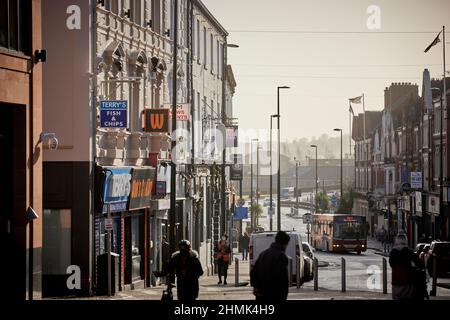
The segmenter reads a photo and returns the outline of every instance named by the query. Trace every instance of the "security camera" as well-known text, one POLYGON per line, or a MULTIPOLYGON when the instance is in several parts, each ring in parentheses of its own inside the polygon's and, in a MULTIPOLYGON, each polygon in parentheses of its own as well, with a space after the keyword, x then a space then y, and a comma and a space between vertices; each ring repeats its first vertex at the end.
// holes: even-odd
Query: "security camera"
POLYGON ((43 142, 47 142, 48 148, 50 150, 57 150, 59 145, 59 143, 55 133, 41 133, 39 141, 45 143, 43 142))

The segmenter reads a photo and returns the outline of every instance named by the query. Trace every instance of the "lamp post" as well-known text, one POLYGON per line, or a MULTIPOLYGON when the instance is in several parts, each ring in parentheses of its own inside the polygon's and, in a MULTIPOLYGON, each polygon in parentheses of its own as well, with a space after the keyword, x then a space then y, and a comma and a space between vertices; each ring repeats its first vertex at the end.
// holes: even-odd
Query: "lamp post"
POLYGON ((252 207, 253 205, 253 142, 257 141, 258 143, 259 139, 252 139, 251 142, 251 183, 250 181, 251 189, 251 194, 250 192, 251 202, 250 206, 251 214, 251 223, 252 229, 254 226, 254 219, 252 207))
POLYGON ((277 230, 280 231, 281 229, 281 191, 280 164, 281 160, 280 139, 280 89, 290 89, 290 87, 286 86, 278 86, 277 89, 277 125, 278 133, 277 131, 278 141, 278 160, 277 181, 277 230))
POLYGON ((296 186, 295 190, 296 196, 296 208, 298 211, 299 207, 299 195, 298 178, 298 169, 300 162, 295 156, 294 159, 296 167, 296 186))
POLYGON ((256 158, 257 158, 256 169, 256 200, 257 206, 259 203, 259 183, 259 151, 261 148, 258 141, 256 151, 257 151, 256 158))
POLYGON ((314 199, 315 203, 315 212, 317 212, 317 206, 316 199, 318 192, 318 170, 317 153, 317 145, 310 145, 311 148, 315 148, 315 195, 314 199))
MULTIPOLYGON (((176 229, 175 227, 177 210, 176 209, 176 169, 177 169, 175 156, 175 152, 177 143, 176 139, 177 125, 176 117, 177 111, 177 90, 175 89, 172 92, 172 109, 171 138, 171 158, 170 201, 169 230, 169 250, 172 255, 176 250, 176 229)), ((174 23, 173 42, 173 60, 172 83, 172 88, 178 88, 177 78, 178 60, 178 23, 174 23)), ((174 21, 178 21, 178 0, 174 0, 174 21)))
POLYGON ((340 155, 340 197, 342 202, 343 192, 343 130, 338 128, 335 128, 334 131, 340 132, 340 139, 341 137, 340 144, 341 142, 340 147, 341 147, 340 152, 341 152, 340 155))
MULTIPOLYGON (((442 208, 443 208, 442 204, 443 200, 443 93, 441 89, 436 87, 434 87, 430 89, 439 91, 440 95, 440 165, 439 170, 440 168, 439 179, 439 189, 440 194, 439 209, 440 215, 442 212, 442 208)), ((435 236, 435 217, 433 213, 432 218, 432 237, 434 240, 435 236)))
POLYGON ((270 188, 270 215, 270 231, 274 230, 273 229, 273 192, 272 187, 273 189, 273 185, 272 160, 273 155, 272 152, 272 132, 273 128, 272 121, 273 118, 278 118, 278 115, 271 115, 270 118, 270 188))
MULTIPOLYGON (((221 177, 221 205, 222 221, 228 221, 226 214, 226 174, 225 170, 226 166, 226 125, 227 121, 226 106, 226 89, 227 73, 226 69, 227 65, 227 48, 238 48, 239 46, 235 44, 228 44, 225 37, 225 42, 223 46, 222 85, 222 109, 221 111, 222 123, 224 127, 224 133, 222 138, 223 144, 222 156, 221 177)), ((173 21, 177 21, 176 17, 173 21)), ((175 85, 173 88, 177 88, 175 85)), ((227 227, 224 225, 225 229, 227 227)))

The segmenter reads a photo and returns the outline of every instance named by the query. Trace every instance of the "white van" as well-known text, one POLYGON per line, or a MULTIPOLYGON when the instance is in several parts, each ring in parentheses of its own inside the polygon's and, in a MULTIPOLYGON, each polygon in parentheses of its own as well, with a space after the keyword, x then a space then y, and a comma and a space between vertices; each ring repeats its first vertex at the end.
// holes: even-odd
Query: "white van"
MULTIPOLYGON (((291 237, 286 250, 286 255, 292 258, 292 269, 293 283, 296 283, 297 263, 297 256, 301 256, 300 275, 301 275, 300 284, 302 284, 307 281, 311 280, 312 274, 311 275, 312 269, 308 266, 305 271, 305 255, 302 248, 302 243, 301 236, 298 232, 292 231, 285 231, 291 237)), ((250 234, 249 253, 249 266, 251 270, 262 251, 268 249, 275 240, 276 232, 266 231, 268 232, 258 232, 250 234)))

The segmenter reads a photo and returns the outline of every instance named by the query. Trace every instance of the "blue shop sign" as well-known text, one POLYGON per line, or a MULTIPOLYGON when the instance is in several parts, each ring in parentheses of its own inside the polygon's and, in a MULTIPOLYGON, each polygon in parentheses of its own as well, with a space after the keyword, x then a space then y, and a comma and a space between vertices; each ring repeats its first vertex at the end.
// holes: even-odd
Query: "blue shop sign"
POLYGON ((100 126, 104 128, 127 128, 127 116, 128 102, 123 100, 119 100, 115 101, 100 101, 100 126))
POLYGON ((110 205, 110 212, 116 212, 127 211, 127 205, 130 193, 131 187, 131 168, 104 168, 107 169, 106 174, 103 192, 103 213, 107 213, 108 205, 110 205))
POLYGON ((234 216, 234 220, 239 220, 248 219, 248 207, 236 207, 235 210, 234 216))

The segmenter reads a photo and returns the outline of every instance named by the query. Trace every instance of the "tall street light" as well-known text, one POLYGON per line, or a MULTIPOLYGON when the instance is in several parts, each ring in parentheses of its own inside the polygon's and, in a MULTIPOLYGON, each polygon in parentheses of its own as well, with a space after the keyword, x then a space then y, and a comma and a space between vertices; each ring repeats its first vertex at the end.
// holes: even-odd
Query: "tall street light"
MULTIPOLYGON (((440 164, 439 171, 440 169, 439 179, 440 199, 439 204, 440 208, 439 209, 440 213, 442 212, 443 192, 443 96, 441 88, 434 87, 430 89, 433 90, 439 91, 440 95, 440 164)), ((435 237, 435 218, 433 213, 432 215, 432 234, 433 240, 435 237)))
POLYGON ((272 165, 272 159, 273 155, 272 150, 272 133, 273 129, 272 120, 274 118, 278 118, 278 115, 271 115, 270 118, 270 210, 270 231, 274 230, 273 229, 273 183, 272 178, 273 180, 272 165))
POLYGON ((340 165, 340 196, 342 202, 343 192, 343 139, 343 130, 338 128, 335 128, 334 131, 340 132, 341 142, 340 140, 341 144, 340 165))
MULTIPOLYGON (((228 44, 225 35, 225 42, 223 46, 222 85, 222 108, 221 112, 222 122, 224 126, 223 143, 222 157, 221 176, 222 176, 221 183, 221 207, 222 217, 223 221, 228 221, 228 217, 226 215, 226 174, 225 170, 226 166, 226 125, 227 121, 226 108, 226 97, 227 65, 227 48, 238 48, 239 46, 235 44, 228 44)), ((173 20, 177 22, 177 19, 173 20)), ((226 228, 226 225, 223 226, 226 228)))
POLYGON ((316 199, 318 192, 318 169, 317 154, 318 156, 317 149, 317 145, 310 145, 311 148, 315 148, 315 194, 314 201, 316 202, 315 205, 315 210, 317 214, 317 204, 316 199))
POLYGON ((261 148, 258 141, 256 151, 257 151, 256 154, 257 161, 256 166, 256 200, 257 206, 259 203, 259 183, 259 151, 261 148))
MULTIPOLYGON (((251 179, 250 183, 251 187, 251 191, 250 196, 251 200, 250 209, 252 208, 253 204, 253 142, 257 142, 260 140, 258 139, 252 139, 251 142, 251 179)), ((251 212, 251 225, 253 229, 254 224, 253 209, 251 212)))
POLYGON ((280 164, 281 160, 280 139, 280 89, 290 89, 290 87, 286 86, 278 86, 277 89, 277 125, 278 133, 277 131, 278 139, 278 160, 277 181, 277 230, 280 231, 281 229, 281 199, 280 201, 281 195, 281 191, 280 164))
POLYGON ((294 159, 296 167, 296 172, 295 170, 296 176, 296 186, 295 190, 296 196, 296 208, 298 211, 299 207, 299 194, 298 177, 298 169, 300 162, 295 156, 294 159))

